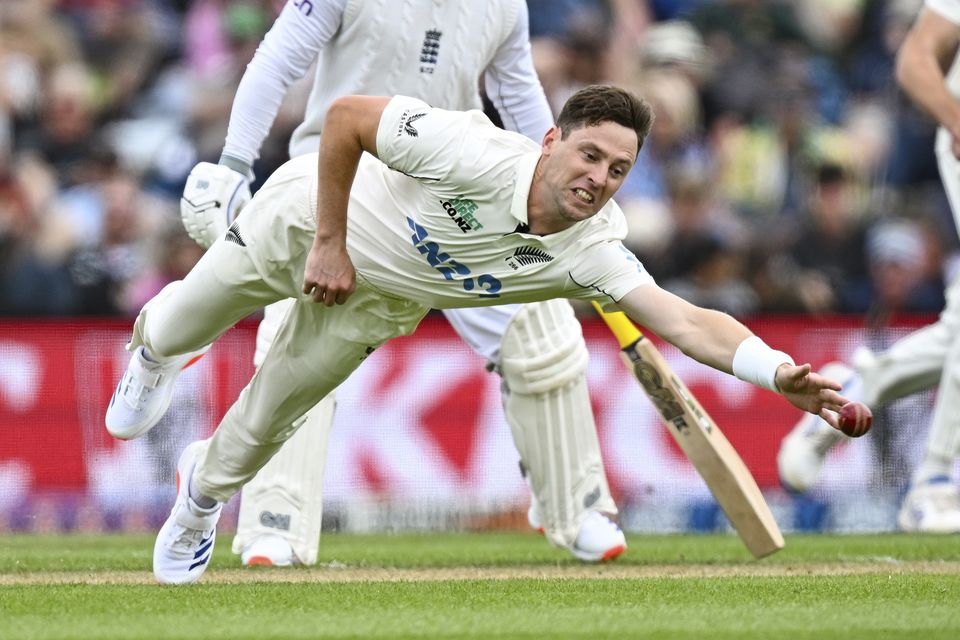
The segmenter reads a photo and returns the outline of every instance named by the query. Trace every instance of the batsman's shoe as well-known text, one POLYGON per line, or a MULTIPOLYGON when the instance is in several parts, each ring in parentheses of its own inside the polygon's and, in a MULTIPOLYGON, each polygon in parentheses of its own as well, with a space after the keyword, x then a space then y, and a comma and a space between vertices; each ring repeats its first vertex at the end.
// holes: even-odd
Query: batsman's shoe
MULTIPOLYGON (((781 443, 777 458, 779 477, 784 488, 795 493, 805 493, 815 484, 823 466, 827 454, 832 447, 848 437, 831 426, 815 414, 805 413, 781 443)), ((819 373, 840 383, 846 387, 854 376, 854 371, 841 363, 833 362, 824 366, 819 373)))
POLYGON ((276 534, 266 534, 258 537, 245 546, 241 554, 241 561, 244 566, 267 566, 284 567, 301 564, 289 542, 281 536, 276 534))
POLYGON ((592 511, 587 516, 581 526, 574 544, 569 551, 578 559, 585 562, 599 562, 611 560, 622 554, 626 549, 625 535, 617 524, 599 512, 592 511))
POLYGON ((177 356, 166 362, 154 362, 144 356, 144 347, 137 348, 130 360, 127 368, 115 390, 105 415, 106 428, 111 435, 122 440, 134 439, 146 433, 159 422, 169 407, 173 393, 175 379, 183 370, 195 362, 209 349, 209 345, 200 350, 177 356))
POLYGON ((527 517, 529 525, 536 531, 541 534, 544 534, 544 529, 542 525, 536 501, 532 500, 529 509, 528 507, 527 517))
MULTIPOLYGON (((617 524, 599 512, 591 511, 584 520, 580 527, 578 534, 573 546, 568 549, 577 559, 586 562, 598 562, 610 560, 622 554, 626 549, 626 543, 624 534, 617 524)), ((529 525, 541 534, 545 533, 535 503, 532 503, 527 514, 529 525)))
POLYGON ((946 476, 937 476, 925 482, 917 485, 910 489, 903 502, 897 518, 898 527, 903 531, 936 534, 949 534, 960 533, 960 488, 946 476))
POLYGON ((188 488, 197 459, 206 446, 206 440, 191 443, 181 454, 177 467, 177 498, 170 515, 160 530, 155 543, 153 558, 153 569, 156 579, 162 584, 179 584, 192 583, 199 579, 207 567, 213 552, 216 534, 216 526, 222 510, 222 503, 208 509, 201 508, 190 496, 188 488))

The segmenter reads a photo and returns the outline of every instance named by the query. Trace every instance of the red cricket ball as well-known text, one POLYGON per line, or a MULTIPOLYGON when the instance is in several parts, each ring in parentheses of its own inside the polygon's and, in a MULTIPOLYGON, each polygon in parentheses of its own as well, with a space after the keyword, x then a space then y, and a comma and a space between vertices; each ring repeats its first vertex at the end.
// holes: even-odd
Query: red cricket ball
POLYGON ((850 402, 840 408, 838 424, 841 431, 850 437, 859 437, 865 435, 870 429, 872 425, 872 413, 868 407, 862 403, 858 402, 850 402))

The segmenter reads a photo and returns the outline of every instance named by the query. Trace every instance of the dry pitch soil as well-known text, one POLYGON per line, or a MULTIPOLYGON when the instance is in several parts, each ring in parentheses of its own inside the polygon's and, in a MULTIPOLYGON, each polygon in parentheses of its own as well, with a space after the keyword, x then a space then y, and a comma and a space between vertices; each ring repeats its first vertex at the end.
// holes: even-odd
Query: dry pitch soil
MULTIPOLYGON (((463 580, 560 579, 635 579, 668 578, 757 577, 831 576, 874 574, 911 574, 960 575, 960 562, 903 562, 893 559, 877 558, 869 561, 825 563, 714 565, 629 565, 571 566, 412 568, 393 569, 352 567, 340 564, 328 564, 296 569, 213 569, 203 576, 202 582, 209 584, 285 583, 412 582, 463 580)), ((105 571, 101 572, 43 572, 0 574, 0 586, 61 584, 156 584, 151 572, 105 571)))

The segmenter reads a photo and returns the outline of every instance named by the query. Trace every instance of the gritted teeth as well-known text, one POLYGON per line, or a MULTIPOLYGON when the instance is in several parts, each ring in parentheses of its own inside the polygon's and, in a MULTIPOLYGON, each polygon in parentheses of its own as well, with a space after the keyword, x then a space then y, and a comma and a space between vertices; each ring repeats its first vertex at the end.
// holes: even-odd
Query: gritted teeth
POLYGON ((575 188, 574 192, 577 198, 584 202, 588 203, 592 203, 594 201, 594 197, 590 193, 585 190, 581 188, 575 188))

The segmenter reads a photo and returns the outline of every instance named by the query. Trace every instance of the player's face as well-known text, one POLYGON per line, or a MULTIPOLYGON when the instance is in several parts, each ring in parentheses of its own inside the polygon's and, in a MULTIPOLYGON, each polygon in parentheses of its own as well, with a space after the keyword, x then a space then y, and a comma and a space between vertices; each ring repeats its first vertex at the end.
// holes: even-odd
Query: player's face
POLYGON ((619 189, 636 159, 638 141, 636 133, 631 129, 612 122, 605 122, 598 125, 583 127, 570 131, 565 139, 561 139, 559 130, 555 128, 548 133, 544 141, 541 178, 548 198, 553 200, 552 206, 548 206, 558 218, 570 224, 594 216, 619 189))

